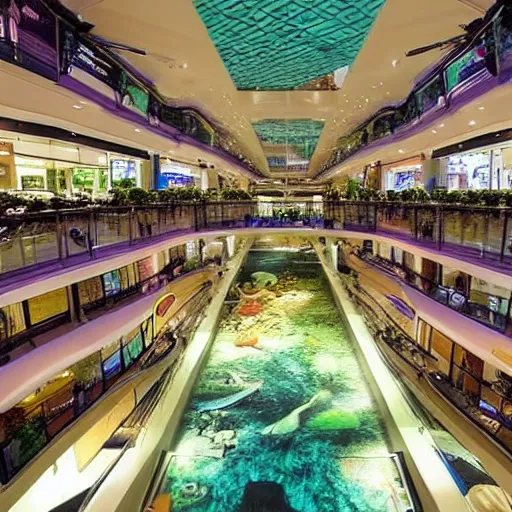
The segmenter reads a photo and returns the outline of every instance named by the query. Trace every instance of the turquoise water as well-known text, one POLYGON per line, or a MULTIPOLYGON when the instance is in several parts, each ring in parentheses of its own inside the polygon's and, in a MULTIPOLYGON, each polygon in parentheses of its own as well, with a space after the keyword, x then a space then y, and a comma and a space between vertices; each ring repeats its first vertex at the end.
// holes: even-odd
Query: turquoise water
POLYGON ((208 362, 193 392, 162 490, 171 494, 173 511, 204 511, 211 512, 254 511, 326 512, 349 511, 406 511, 409 505, 395 462, 389 451, 385 427, 352 347, 343 328, 325 276, 314 255, 302 253, 262 251, 250 253, 239 278, 244 293, 232 290, 230 298, 243 297, 228 305, 208 362))

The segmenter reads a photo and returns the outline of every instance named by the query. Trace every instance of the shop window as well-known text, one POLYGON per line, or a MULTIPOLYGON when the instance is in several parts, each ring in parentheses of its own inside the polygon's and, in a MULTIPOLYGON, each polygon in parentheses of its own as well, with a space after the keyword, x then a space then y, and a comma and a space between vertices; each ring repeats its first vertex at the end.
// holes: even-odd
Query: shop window
POLYGON ((96 303, 104 299, 104 294, 102 282, 101 278, 98 276, 78 283, 79 301, 82 306, 96 303))
POLYGON ((16 335, 26 330, 26 326, 22 302, 0 308, 0 342, 16 335))
POLYGON ((401 249, 393 246, 392 251, 392 256, 393 262, 397 264, 402 265, 404 260, 404 251, 401 249))
POLYGON ((67 290, 62 288, 33 298, 28 300, 28 307, 30 318, 32 325, 35 325, 68 312, 68 303, 67 290))
POLYGON ((486 386, 482 386, 481 398, 484 402, 492 407, 497 411, 501 411, 503 400, 501 396, 496 393, 490 388, 486 386))
POLYGON ((32 175, 33 176, 27 175, 29 176, 21 176, 21 184, 23 190, 44 190, 45 186, 44 177, 40 176, 32 175))
POLYGON ((431 333, 432 329, 430 325, 420 319, 418 326, 418 333, 417 337, 418 343, 421 347, 427 351, 431 350, 430 349, 430 341, 431 333))
POLYGON ((114 271, 107 273, 102 276, 104 284, 106 297, 111 297, 117 295, 121 290, 121 279, 119 270, 114 270, 114 271))
POLYGON ((410 270, 415 271, 415 255, 405 251, 403 253, 403 263, 405 267, 406 268, 410 270))
POLYGON ((149 280, 155 273, 153 265, 153 259, 151 256, 142 260, 137 263, 139 272, 139 278, 141 282, 149 280))
POLYGON ((125 368, 131 367, 139 358, 143 351, 143 347, 142 334, 139 327, 138 332, 128 343, 124 345, 123 349, 122 349, 125 368))
POLYGON ((438 359, 437 364, 437 369, 447 376, 448 376, 450 372, 452 353, 454 343, 448 338, 435 329, 432 329, 431 346, 431 354, 438 359))
POLYGON ((481 380, 483 376, 483 371, 484 365, 483 361, 466 350, 458 345, 455 345, 454 356, 454 364, 463 369, 478 379, 481 380))
POLYGON ((121 352, 119 349, 107 359, 103 361, 102 366, 104 378, 107 382, 111 380, 115 377, 120 374, 122 369, 121 362, 121 352))

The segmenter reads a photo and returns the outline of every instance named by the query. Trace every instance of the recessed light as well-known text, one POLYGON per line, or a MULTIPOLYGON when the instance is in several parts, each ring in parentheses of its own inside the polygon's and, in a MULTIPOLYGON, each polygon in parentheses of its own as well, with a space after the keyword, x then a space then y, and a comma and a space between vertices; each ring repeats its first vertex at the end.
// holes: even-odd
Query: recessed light
POLYGON ((439 128, 444 128, 445 124, 443 123, 439 125, 439 128))
POLYGON ((476 121, 472 120, 469 122, 469 126, 474 126, 476 125, 476 121))
POLYGON ((399 61, 396 59, 395 58, 392 62, 392 66, 395 67, 397 67, 399 61))
POLYGON ((366 103, 369 103, 369 99, 367 98, 365 99, 366 103))
POLYGON ((484 106, 480 106, 479 109, 481 111, 485 110, 485 107, 484 106))
POLYGON ((79 104, 83 105, 87 105, 87 102, 82 100, 81 101, 80 99, 79 104))
POLYGON ((404 151, 403 149, 399 149, 398 151, 401 155, 402 153, 403 155, 404 151))
POLYGON ((135 132, 139 133, 142 131, 138 128, 135 128, 135 132))
POLYGON ((182 69, 186 69, 188 68, 188 64, 186 62, 182 64, 181 67, 182 69))
POLYGON ((372 89, 376 89, 377 87, 374 85, 372 85, 372 89))
POLYGON ((82 110, 84 107, 82 105, 78 104, 74 104, 73 107, 74 109, 78 110, 82 110))
POLYGON ((438 130, 433 129, 432 128, 432 133, 435 134, 439 133, 436 131, 438 130))

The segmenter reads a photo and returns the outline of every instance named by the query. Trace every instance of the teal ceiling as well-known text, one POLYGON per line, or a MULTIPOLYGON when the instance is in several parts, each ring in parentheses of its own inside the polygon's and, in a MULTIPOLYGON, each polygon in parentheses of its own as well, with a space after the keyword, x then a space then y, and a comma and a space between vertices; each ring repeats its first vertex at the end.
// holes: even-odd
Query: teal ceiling
POLYGON ((386 0, 195 0, 195 6, 238 90, 291 90, 302 86, 318 78, 330 75, 336 70, 352 64, 364 43, 373 23, 386 0))
POLYGON ((323 121, 308 119, 293 120, 277 119, 267 119, 253 122, 254 129, 262 145, 271 172, 307 172, 310 160, 315 150, 324 125, 323 121))

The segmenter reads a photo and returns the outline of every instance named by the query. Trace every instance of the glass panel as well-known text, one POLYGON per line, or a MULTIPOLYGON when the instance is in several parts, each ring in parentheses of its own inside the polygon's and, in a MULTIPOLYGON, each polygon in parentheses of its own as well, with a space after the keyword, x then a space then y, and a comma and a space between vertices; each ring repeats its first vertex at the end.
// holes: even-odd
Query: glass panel
POLYGON ((118 349, 118 351, 108 359, 104 361, 102 365, 104 377, 107 381, 117 375, 121 372, 121 353, 118 349))

